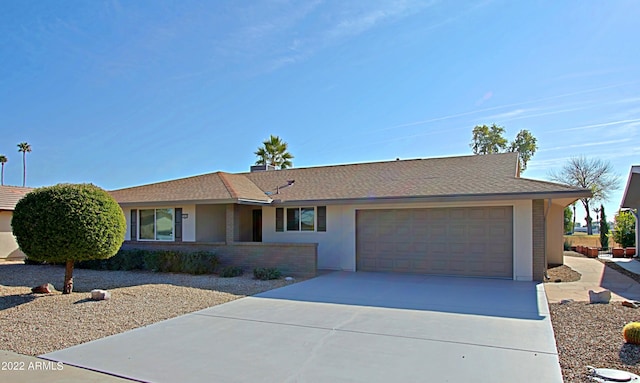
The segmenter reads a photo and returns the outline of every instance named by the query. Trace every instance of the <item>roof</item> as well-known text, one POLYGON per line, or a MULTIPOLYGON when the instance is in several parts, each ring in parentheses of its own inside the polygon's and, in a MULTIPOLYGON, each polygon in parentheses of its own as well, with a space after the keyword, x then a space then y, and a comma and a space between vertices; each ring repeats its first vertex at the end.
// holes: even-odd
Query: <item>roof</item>
POLYGON ((219 202, 217 203, 252 201, 267 203, 271 201, 267 195, 248 179, 241 175, 219 172, 146 185, 116 190, 109 192, 120 204, 134 203, 179 202, 219 202))
POLYGON ((640 209, 640 165, 636 165, 631 167, 631 168, 623 197, 620 208, 625 208, 640 209))
POLYGON ((548 198, 555 197, 578 198, 591 195, 589 191, 558 184, 518 177, 518 153, 499 154, 391 161, 288 169, 232 174, 219 172, 132 188, 116 190, 111 192, 120 204, 176 202, 241 202, 287 204, 316 201, 328 203, 339 203, 393 200, 425 200, 495 198, 548 198))
POLYGON ((0 211, 13 211, 18 201, 28 193, 33 190, 33 188, 12 186, 0 186, 0 211))

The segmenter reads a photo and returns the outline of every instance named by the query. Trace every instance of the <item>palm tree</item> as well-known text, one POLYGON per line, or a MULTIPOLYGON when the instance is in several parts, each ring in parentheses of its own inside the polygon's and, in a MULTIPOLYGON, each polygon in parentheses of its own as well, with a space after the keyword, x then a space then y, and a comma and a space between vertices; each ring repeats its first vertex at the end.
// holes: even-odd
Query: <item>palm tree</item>
POLYGON ((23 187, 26 186, 26 153, 32 151, 30 144, 27 143, 27 142, 24 142, 17 144, 19 151, 23 153, 23 187))
POLYGON ((270 135, 270 139, 263 141, 263 146, 258 148, 258 150, 254 153, 258 158, 255 165, 270 165, 282 169, 294 166, 291 161, 295 157, 287 151, 287 143, 283 141, 277 136, 270 135))
POLYGON ((0 185, 4 185, 4 167, 6 162, 8 162, 8 158, 4 155, 0 155, 0 163, 2 168, 1 169, 0 181, 0 185))

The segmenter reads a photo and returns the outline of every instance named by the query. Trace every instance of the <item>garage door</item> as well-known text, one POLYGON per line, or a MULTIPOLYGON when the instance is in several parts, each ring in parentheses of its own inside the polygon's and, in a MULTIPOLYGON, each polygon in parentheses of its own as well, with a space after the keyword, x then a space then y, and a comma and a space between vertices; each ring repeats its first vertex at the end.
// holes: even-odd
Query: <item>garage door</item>
POLYGON ((384 271, 465 276, 512 278, 513 260, 513 215, 511 205, 498 207, 476 207, 454 208, 360 210, 356 212, 356 255, 357 271, 384 271))

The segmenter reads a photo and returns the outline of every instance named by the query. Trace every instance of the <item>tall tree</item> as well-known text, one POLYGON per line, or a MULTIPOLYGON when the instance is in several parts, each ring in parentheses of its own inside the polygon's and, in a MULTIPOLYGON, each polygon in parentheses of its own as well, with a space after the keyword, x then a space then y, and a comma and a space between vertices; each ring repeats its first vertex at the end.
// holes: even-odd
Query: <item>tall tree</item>
POLYGON ((600 237, 600 241, 601 247, 605 249, 609 247, 609 225, 607 221, 604 207, 601 203, 600 210, 600 223, 599 227, 600 237))
POLYGON ((505 152, 518 152, 520 161, 520 172, 525 171, 529 160, 533 157, 537 149, 537 139, 527 130, 520 130, 513 141, 509 142, 504 136, 506 128, 493 124, 491 126, 483 125, 479 125, 475 126, 472 132, 472 139, 470 146, 474 154, 487 154, 505 152))
POLYGON ((255 164, 258 165, 270 165, 282 169, 292 167, 292 160, 294 156, 288 152, 288 144, 279 137, 271 135, 269 139, 263 141, 263 146, 258 148, 254 153, 258 158, 255 164))
POLYGON ((566 207, 564 210, 564 233, 572 233, 573 229, 572 224, 573 214, 570 207, 566 207))
POLYGON ((8 158, 4 155, 0 155, 1 172, 0 179, 0 185, 4 185, 4 167, 6 162, 8 162, 8 158))
POLYGON ((614 173, 611 163, 598 159, 591 159, 581 156, 570 158, 560 171, 552 170, 549 174, 549 178, 556 182, 571 186, 589 189, 592 193, 592 197, 583 197, 580 200, 586 212, 587 228, 587 233, 592 236, 593 233, 591 224, 592 222, 590 206, 591 202, 608 201, 610 193, 619 189, 619 177, 614 173))
POLYGON ((527 130, 520 130, 517 134, 514 140, 510 143, 509 148, 509 152, 518 152, 520 157, 520 171, 522 172, 526 170, 527 165, 528 161, 532 158, 535 153, 537 149, 537 139, 527 130))
POLYGON ((504 128, 493 123, 490 127, 486 125, 479 125, 475 126, 472 132, 473 136, 472 141, 470 145, 474 154, 489 154, 502 152, 507 149, 508 141, 503 136, 505 132, 504 128))
POLYGON ((31 145, 26 142, 22 142, 18 144, 17 145, 19 149, 19 152, 23 153, 23 187, 26 186, 26 154, 27 152, 31 152, 32 150, 31 145))

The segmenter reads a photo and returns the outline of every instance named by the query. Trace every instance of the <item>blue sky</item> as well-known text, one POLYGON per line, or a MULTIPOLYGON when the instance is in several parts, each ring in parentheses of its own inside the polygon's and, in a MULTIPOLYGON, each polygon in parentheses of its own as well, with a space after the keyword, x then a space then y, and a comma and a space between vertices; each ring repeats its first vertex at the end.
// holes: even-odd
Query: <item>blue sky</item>
POLYGON ((22 163, 16 144, 27 140, 34 150, 27 155, 27 186, 41 186, 64 182, 91 182, 109 190, 220 170, 231 172, 246 171, 256 159, 253 153, 270 134, 281 136, 289 145, 295 167, 470 154, 471 131, 476 124, 503 124, 510 140, 521 129, 529 129, 538 139, 539 149, 523 176, 547 180, 550 169, 559 169, 569 157, 583 155, 610 161, 621 178, 620 188, 606 205, 610 219, 619 204, 631 164, 640 164, 640 54, 637 25, 640 12, 639 1, 401 1, 47 1, 9 0, 0 2, 0 151, 10 159, 5 168, 5 184, 22 185, 22 163))

